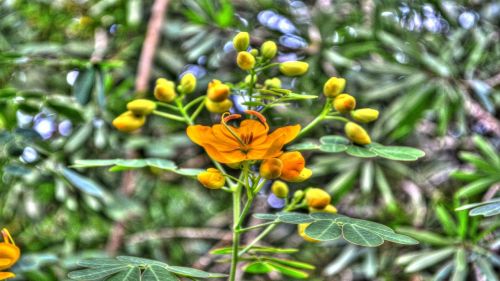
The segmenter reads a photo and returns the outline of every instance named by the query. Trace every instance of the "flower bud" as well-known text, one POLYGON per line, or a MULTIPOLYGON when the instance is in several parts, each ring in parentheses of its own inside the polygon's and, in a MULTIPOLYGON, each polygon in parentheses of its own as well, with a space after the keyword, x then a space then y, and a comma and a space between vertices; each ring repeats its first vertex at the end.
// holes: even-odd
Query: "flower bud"
POLYGON ((191 73, 187 73, 181 78, 180 82, 180 86, 182 90, 185 94, 193 93, 196 87, 197 80, 195 76, 191 73))
POLYGON ((292 182, 302 182, 308 179, 312 176, 312 170, 307 168, 304 168, 297 177, 294 178, 288 181, 292 182))
POLYGON ((303 198, 305 194, 304 191, 300 190, 298 190, 294 193, 293 198, 293 200, 297 202, 301 200, 303 199, 301 198, 303 198))
POLYGON ((212 80, 208 85, 207 93, 207 97, 212 101, 217 102, 221 102, 227 99, 229 95, 230 91, 230 87, 222 83, 218 80, 212 80))
POLYGON ((354 97, 348 94, 339 94, 334 100, 334 107, 338 112, 345 113, 350 111, 354 109, 356 105, 356 101, 354 97))
POLYGON ((117 129, 120 131, 125 132, 130 132, 134 131, 138 129, 144 125, 146 119, 144 115, 135 115, 132 111, 128 111, 120 115, 112 121, 112 125, 117 129))
POLYGON ((309 208, 309 212, 311 213, 322 212, 335 214, 337 213, 337 209, 332 205, 330 204, 325 207, 326 208, 319 209, 313 208, 309 208))
POLYGON ((153 112, 156 108, 156 104, 152 101, 145 99, 137 99, 132 101, 127 104, 127 109, 131 111, 136 115, 148 115, 153 112))
POLYGON ((359 122, 368 123, 377 120, 379 115, 379 111, 374 109, 368 108, 363 108, 357 110, 351 111, 351 117, 355 120, 359 122))
POLYGON ((248 52, 244 51, 242 51, 238 53, 237 60, 237 65, 243 70, 249 70, 253 68, 255 64, 255 59, 253 55, 248 52))
POLYGON ((262 161, 259 171, 261 176, 265 179, 275 179, 279 177, 280 177, 283 164, 281 160, 277 158, 270 158, 262 161))
POLYGON ((249 45, 250 40, 249 33, 247 32, 239 32, 233 39, 233 45, 236 50, 240 52, 242 51, 246 51, 249 45))
POLYGON ((285 198, 288 196, 289 190, 288 186, 285 182, 277 180, 275 181, 274 181, 271 187, 271 190, 274 195, 279 198, 285 198))
POLYGON ((291 152, 285 152, 278 158, 282 161, 283 165, 281 172, 281 179, 292 182, 299 178, 300 174, 305 167, 305 160, 300 152, 296 151, 291 152))
POLYGON ((261 49, 262 56, 266 59, 270 59, 274 58, 277 52, 277 46, 275 42, 271 41, 267 41, 262 44, 261 49))
POLYGON ((259 55, 259 51, 256 49, 251 49, 250 52, 250 54, 254 56, 255 57, 259 55))
POLYGON ((337 96, 341 93, 342 93, 345 87, 346 81, 346 80, 342 78, 332 77, 324 84, 323 92, 325 96, 329 98, 333 98, 337 96))
POLYGON ((267 88, 281 88, 281 80, 278 78, 277 77, 270 79, 266 79, 264 83, 267 88))
POLYGON ((309 223, 304 223, 302 224, 298 224, 298 232, 299 236, 301 236, 305 241, 313 243, 317 243, 321 241, 314 239, 310 237, 306 234, 305 233, 305 229, 311 224, 309 223))
POLYGON ((213 113, 221 113, 228 112, 229 110, 233 105, 232 101, 228 99, 225 100, 221 102, 215 102, 209 99, 206 99, 205 105, 208 111, 209 111, 213 113))
POLYGON ((317 209, 322 209, 329 205, 331 201, 331 198, 329 194, 325 191, 319 188, 310 188, 306 190, 306 202, 309 207, 317 209))
POLYGON ((197 178, 200 183, 205 187, 211 189, 219 189, 223 187, 225 183, 225 178, 223 174, 218 169, 212 168, 208 168, 207 170, 198 174, 197 178))
POLYGON ((304 74, 308 71, 308 67, 309 67, 308 63, 300 61, 289 61, 287 62, 280 63, 280 64, 279 68, 281 73, 287 76, 299 76, 304 74))
POLYGON ((163 78, 161 78, 156 81, 156 85, 154 91, 154 95, 157 100, 164 102, 170 102, 174 100, 177 96, 177 94, 175 90, 175 84, 171 81, 169 81, 163 78))
POLYGON ((363 145, 370 144, 371 142, 370 135, 369 137, 368 133, 363 129, 364 128, 353 122, 347 122, 344 128, 346 136, 352 141, 357 144, 363 145))

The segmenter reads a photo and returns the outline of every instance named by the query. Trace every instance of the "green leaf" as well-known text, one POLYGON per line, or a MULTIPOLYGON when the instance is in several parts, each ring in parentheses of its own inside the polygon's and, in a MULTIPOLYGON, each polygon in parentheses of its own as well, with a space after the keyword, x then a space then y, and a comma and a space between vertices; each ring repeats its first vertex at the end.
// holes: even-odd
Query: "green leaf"
POLYGON ((86 105, 90 100, 91 96, 91 92, 94 84, 95 78, 95 71, 93 67, 90 67, 85 70, 80 71, 79 75, 78 75, 73 87, 73 94, 78 102, 82 105, 86 105))
POLYGON ((321 220, 310 224, 305 230, 305 234, 316 240, 325 241, 338 239, 342 233, 341 229, 336 222, 332 221, 325 220, 321 220))
POLYGON ((89 178, 85 177, 70 169, 63 167, 62 170, 62 175, 73 185, 80 190, 90 195, 101 198, 105 198, 105 193, 102 187, 89 178))
POLYGON ((330 136, 325 136, 320 138, 320 140, 321 144, 319 149, 322 151, 332 153, 336 153, 341 152, 347 150, 350 144, 349 140, 343 137, 339 136, 332 135, 330 136))
POLYGON ((155 260, 138 257, 130 256, 117 256, 116 259, 120 261, 126 262, 137 266, 143 266, 155 265, 163 267, 169 266, 165 263, 161 262, 155 260))
POLYGON ((166 269, 169 271, 178 275, 195 278, 220 278, 228 276, 224 274, 211 273, 196 269, 187 267, 175 266, 168 266, 166 269))
POLYGON ((82 260, 77 262, 77 264, 83 267, 89 267, 93 268, 107 266, 122 266, 127 265, 127 263, 122 261, 110 258, 91 258, 93 259, 88 259, 82 260))
POLYGON ((477 180, 470 183, 459 189, 454 195, 458 198, 464 198, 473 196, 479 194, 489 188, 490 186, 498 181, 498 179, 494 178, 484 178, 477 180))
POLYGON ((297 261, 286 259, 277 258, 271 257, 265 257, 265 259, 291 267, 309 270, 314 270, 315 268, 316 267, 312 265, 307 263, 297 261))
POLYGON ((374 145, 370 147, 370 151, 374 152, 379 156, 385 158, 393 160, 406 161, 414 161, 424 156, 425 156, 425 152, 415 148, 410 147, 396 146, 392 146, 374 145))
POLYGON ((466 280, 467 276, 468 269, 467 266, 467 258, 465 250, 461 248, 456 251, 455 256, 455 265, 453 274, 451 279, 449 280, 456 281, 462 281, 466 280))
POLYGON ((342 227, 343 236, 345 240, 349 241, 351 243, 362 246, 370 247, 374 247, 382 245, 384 241, 380 236, 372 232, 360 227, 355 224, 344 224, 342 227))
POLYGON ((294 213, 282 212, 283 213, 278 213, 278 220, 281 222, 293 224, 297 224, 313 222, 315 220, 312 218, 307 214, 298 213, 294 213))
POLYGON ((304 279, 309 277, 309 274, 306 272, 289 267, 278 263, 272 262, 268 262, 268 264, 272 266, 275 270, 279 271, 282 274, 291 277, 299 279, 304 279))
POLYGON ((374 152, 372 152, 369 148, 358 146, 352 145, 347 148, 346 153, 352 156, 364 158, 368 158, 375 157, 378 155, 374 152))
POLYGON ((137 267, 129 267, 129 269, 121 272, 105 280, 108 281, 141 281, 141 272, 139 268, 137 267))
POLYGON ((450 248, 445 248, 440 250, 429 252, 425 256, 421 256, 412 261, 405 269, 405 272, 410 273, 419 271, 431 266, 435 265, 441 261, 447 258, 454 253, 456 249, 452 247, 448 247, 450 248))
POLYGON ((274 214, 269 214, 261 213, 257 213, 259 214, 254 214, 253 216, 258 219, 265 220, 274 220, 278 219, 278 215, 274 214))
POLYGON ((320 138, 321 145, 322 144, 340 144, 349 145, 350 143, 350 141, 346 138, 341 136, 333 135, 328 135, 320 138))
POLYGON ((69 278, 75 280, 99 280, 106 277, 121 271, 125 270, 128 266, 122 265, 118 266, 106 266, 95 268, 79 270, 71 272, 68 275, 69 278))
POLYGON ((179 281, 179 280, 175 275, 170 272, 164 267, 156 265, 152 265, 148 267, 147 267, 143 274, 142 279, 144 281, 179 281))
POLYGON ((491 202, 493 203, 488 203, 482 206, 472 209, 469 214, 471 216, 476 216, 481 215, 487 217, 496 215, 500 214, 500 202, 491 202))
POLYGON ((456 241, 453 239, 446 237, 444 237, 438 234, 428 231, 414 229, 412 228, 398 227, 396 230, 402 234, 412 237, 418 240, 419 241, 433 245, 450 245, 455 243, 456 241))
POLYGON ((266 274, 271 272, 274 271, 274 267, 272 267, 269 263, 265 262, 261 262, 257 261, 258 262, 254 262, 247 264, 243 267, 243 271, 248 273, 255 274, 266 274))
POLYGON ((288 146, 287 149, 287 150, 291 151, 302 150, 315 150, 320 149, 320 145, 310 142, 306 142, 304 143, 300 143, 288 146))
MULTIPOLYGON (((270 247, 254 246, 247 252, 252 253, 295 253, 299 251, 298 249, 292 248, 280 248, 270 247)), ((210 252, 210 254, 215 255, 222 255, 231 254, 232 252, 232 247, 225 247, 221 248, 215 249, 210 252)), ((246 247, 244 246, 240 246, 239 249, 241 250, 246 247)))

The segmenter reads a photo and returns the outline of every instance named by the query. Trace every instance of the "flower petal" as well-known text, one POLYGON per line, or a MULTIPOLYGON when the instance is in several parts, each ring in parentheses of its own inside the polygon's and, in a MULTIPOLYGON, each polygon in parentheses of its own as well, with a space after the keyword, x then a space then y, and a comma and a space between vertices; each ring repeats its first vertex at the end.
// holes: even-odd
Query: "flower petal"
POLYGON ((188 126, 187 130, 187 134, 190 139, 195 143, 206 148, 206 144, 210 144, 216 148, 221 151, 232 151, 239 148, 238 144, 232 141, 232 139, 224 137, 225 138, 219 138, 215 136, 213 128, 207 126, 197 125, 191 125, 193 126, 188 126))
POLYGON ((15 274, 11 272, 0 272, 0 280, 4 280, 6 279, 15 277, 15 274))
POLYGON ((282 134, 286 137, 285 138, 284 144, 286 144, 290 142, 296 138, 301 129, 301 125, 293 125, 291 126, 287 126, 279 128, 273 131, 268 137, 268 139, 271 138, 277 137, 282 134))
POLYGON ((253 146, 250 150, 247 155, 248 159, 253 160, 258 160, 278 157, 282 153, 282 149, 284 145, 284 141, 286 140, 286 136, 282 135, 270 140, 265 142, 265 143, 258 146, 253 146))
POLYGON ((214 146, 208 143, 202 146, 204 147, 208 155, 213 159, 218 162, 226 164, 239 162, 244 160, 246 159, 246 155, 238 149, 231 151, 221 151, 214 146))

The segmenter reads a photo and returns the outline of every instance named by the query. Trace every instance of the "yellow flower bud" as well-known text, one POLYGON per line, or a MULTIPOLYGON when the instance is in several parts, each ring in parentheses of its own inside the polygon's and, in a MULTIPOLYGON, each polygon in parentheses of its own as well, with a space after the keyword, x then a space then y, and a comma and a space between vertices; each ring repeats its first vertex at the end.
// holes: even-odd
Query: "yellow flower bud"
POLYGON ((262 161, 259 171, 261 176, 266 179, 275 179, 279 177, 280 177, 283 166, 283 164, 281 160, 277 158, 270 158, 262 161))
POLYGON ((132 111, 128 111, 124 113, 115 118, 112 123, 114 127, 123 132, 130 132, 134 131, 138 129, 144 125, 146 119, 144 115, 135 115, 132 111))
POLYGON ((288 186, 285 182, 277 180, 275 181, 274 181, 271 187, 271 190, 274 195, 279 198, 285 198, 288 196, 289 190, 288 186))
POLYGON ((317 209, 322 209, 329 205, 331 201, 331 198, 329 194, 325 191, 319 188, 310 188, 306 190, 306 202, 309 207, 317 209))
POLYGON ((351 111, 351 115, 353 119, 359 122, 368 123, 377 120, 379 115, 379 111, 374 109, 368 108, 363 108, 357 110, 351 111))
POLYGON ((212 101, 217 102, 221 102, 227 99, 229 95, 230 91, 230 87, 226 85, 221 82, 222 81, 216 80, 212 80, 208 85, 207 93, 207 97, 212 101))
POLYGON ((255 57, 259 55, 259 51, 256 49, 251 49, 250 52, 250 54, 254 56, 255 57))
POLYGON ((262 44, 261 49, 262 56, 266 59, 270 59, 274 58, 277 52, 277 46, 275 42, 271 41, 267 41, 262 44))
POLYGON ((305 241, 313 243, 317 243, 321 241, 314 239, 310 237, 306 234, 305 233, 305 229, 311 224, 309 223, 304 223, 302 224, 298 224, 298 233, 305 241))
POLYGON ((368 134, 361 126, 353 122, 347 122, 344 129, 345 131, 346 136, 352 141, 357 144, 363 145, 370 144, 371 142, 370 136, 368 134))
POLYGON ((148 115, 153 112, 156 108, 156 104, 152 101, 145 99, 137 99, 132 101, 127 104, 127 109, 131 111, 136 115, 148 115))
POLYGON ((256 81, 252 81, 252 75, 248 75, 246 76, 245 77, 244 82, 248 84, 252 83, 253 82, 257 81, 257 77, 255 74, 254 79, 256 81))
POLYGON ((229 110, 233 105, 232 101, 228 99, 225 100, 221 102, 215 102, 209 99, 206 99, 205 105, 208 111, 209 111, 213 113, 221 113, 228 112, 229 110))
POLYGON ((180 82, 180 86, 183 92, 187 94, 194 92, 194 91, 196 87, 197 80, 195 76, 191 73, 187 73, 181 78, 180 82))
POLYGON ((308 169, 309 168, 304 168, 297 177, 294 178, 288 181, 293 182, 302 182, 308 179, 312 176, 312 170, 308 169))
POLYGON ((345 87, 346 81, 346 80, 342 78, 332 77, 324 84, 323 92, 326 97, 332 98, 337 96, 341 93, 342 93, 345 87))
POLYGON ((289 61, 287 62, 280 63, 280 64, 279 68, 281 73, 287 76, 299 76, 304 74, 308 71, 308 67, 309 67, 308 63, 300 61, 289 61))
POLYGON ((356 101, 354 97, 348 94, 339 94, 334 100, 333 105, 334 103, 334 108, 339 112, 344 113, 348 112, 354 109, 356 105, 356 101))
POLYGON ((157 80, 156 85, 154 91, 154 95, 157 100, 164 102, 172 102, 177 96, 177 94, 175 90, 175 84, 171 81, 166 80, 166 79, 161 78, 157 80))
POLYGON ((304 191, 300 190, 299 190, 295 192, 293 196, 294 201, 299 201, 303 199, 301 198, 303 198, 305 194, 304 191))
POLYGON ((309 212, 312 213, 321 212, 330 213, 334 214, 337 213, 337 209, 332 205, 330 204, 325 207, 326 208, 319 209, 313 208, 309 208, 309 212))
POLYGON ((247 32, 239 32, 233 39, 233 45, 236 50, 240 52, 242 51, 246 51, 249 45, 250 39, 249 33, 247 32))
POLYGON ((277 77, 270 79, 266 79, 264 83, 264 85, 268 88, 281 88, 281 80, 278 78, 277 77))
POLYGON ((211 189, 219 189, 223 187, 225 183, 225 178, 223 174, 218 169, 212 168, 208 168, 205 172, 201 172, 197 177, 198 181, 205 187, 211 189))
POLYGON ((283 165, 281 172, 281 179, 288 181, 293 181, 299 177, 301 172, 305 167, 305 160, 301 153, 297 151, 291 152, 285 152, 278 158, 282 161, 283 165))
POLYGON ((253 68, 255 64, 255 59, 253 55, 248 52, 244 51, 242 51, 238 53, 237 60, 237 65, 243 70, 249 70, 253 68))

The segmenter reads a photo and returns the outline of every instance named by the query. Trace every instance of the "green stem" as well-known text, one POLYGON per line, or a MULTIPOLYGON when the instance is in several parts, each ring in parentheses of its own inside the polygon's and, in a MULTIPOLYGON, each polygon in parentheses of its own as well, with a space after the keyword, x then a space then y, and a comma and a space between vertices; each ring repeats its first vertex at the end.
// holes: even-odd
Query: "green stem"
POLYGON ((162 102, 155 102, 157 105, 158 106, 164 107, 175 111, 179 111, 180 110, 176 107, 170 104, 162 102))
MULTIPOLYGON (((260 234, 249 244, 236 255, 239 257, 240 257, 246 253, 258 242, 270 233, 278 224, 277 223, 269 225, 261 234, 260 234)), ((234 247, 233 249, 233 254, 234 252, 234 247)))
POLYGON ((229 281, 235 281, 238 261, 238 254, 240 239, 240 234, 239 229, 238 222, 240 218, 241 202, 241 195, 243 186, 242 182, 247 182, 249 167, 248 163, 244 163, 242 173, 240 178, 240 182, 237 186, 233 194, 233 227, 232 256, 231 261, 230 276, 229 281))
POLYGON ((197 117, 201 112, 202 111, 205 104, 205 98, 199 105, 196 110, 195 110, 191 116, 192 121, 193 120, 196 120, 197 117))
POLYGON ((275 66, 279 66, 281 64, 279 63, 272 63, 270 64, 269 64, 263 67, 259 68, 258 68, 254 71, 259 72, 260 72, 264 70, 275 66))
POLYGON ((153 110, 153 114, 159 116, 169 119, 181 122, 183 122, 185 121, 184 118, 179 117, 179 116, 155 110, 154 112, 153 110))
POLYGON ((193 121, 187 113, 182 103, 182 102, 181 98, 177 98, 175 101, 178 108, 181 114, 184 118, 186 123, 189 125, 194 125, 194 123, 193 121))
POLYGON ((241 233, 266 226, 272 225, 277 223, 279 223, 275 221, 271 221, 271 222, 264 223, 252 226, 245 228, 240 228, 239 231, 241 233))
POLYGON ((300 138, 303 136, 312 129, 318 124, 324 120, 331 109, 331 100, 329 99, 328 98, 320 114, 312 121, 305 127, 299 132, 296 139, 300 138))
MULTIPOLYGON (((248 94, 249 98, 249 102, 253 101, 252 100, 253 90, 255 86, 255 71, 256 70, 252 69, 250 71, 250 76, 251 76, 250 80, 251 80, 249 84, 248 94)), ((251 106, 249 106, 249 109, 251 109, 251 106)))
POLYGON ((327 116, 323 119, 330 120, 338 120, 344 122, 350 122, 350 120, 344 117, 338 116, 327 116))
POLYGON ((187 104, 186 105, 185 107, 184 105, 184 109, 187 111, 197 103, 205 99, 205 97, 206 96, 202 95, 191 101, 187 104))

